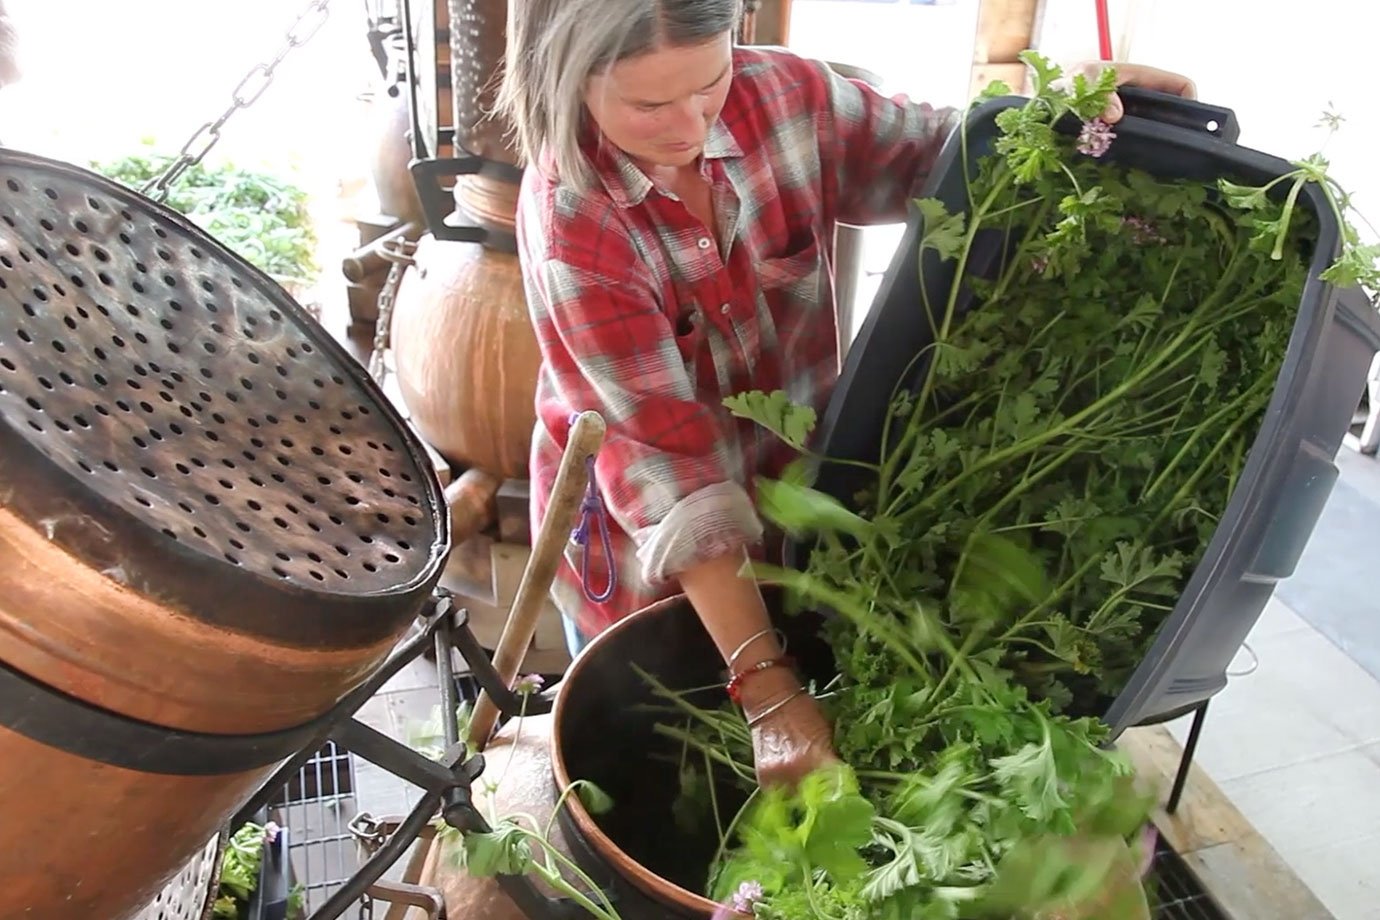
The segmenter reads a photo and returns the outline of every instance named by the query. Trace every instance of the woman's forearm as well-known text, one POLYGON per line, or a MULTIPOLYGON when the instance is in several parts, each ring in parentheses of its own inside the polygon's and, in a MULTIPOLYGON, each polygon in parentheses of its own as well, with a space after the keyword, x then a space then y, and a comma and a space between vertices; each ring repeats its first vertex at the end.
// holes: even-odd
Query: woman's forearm
MULTIPOLYGON (((771 621, 756 580, 741 573, 747 557, 746 550, 700 563, 678 575, 681 587, 725 661, 736 674, 760 662, 783 655, 783 650, 772 628, 771 621), (729 662, 736 652, 737 659, 729 662)), ((742 687, 743 705, 751 715, 800 687, 794 672, 785 668, 772 668, 753 675, 742 687)))

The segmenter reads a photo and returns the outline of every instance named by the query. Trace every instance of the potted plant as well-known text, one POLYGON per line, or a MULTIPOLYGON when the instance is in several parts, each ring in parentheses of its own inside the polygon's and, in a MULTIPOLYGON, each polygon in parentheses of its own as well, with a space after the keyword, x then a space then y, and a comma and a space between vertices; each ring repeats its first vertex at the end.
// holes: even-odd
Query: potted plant
MULTIPOLYGON (((307 193, 287 179, 262 171, 242 168, 228 162, 212 165, 203 163, 190 166, 173 185, 164 204, 187 218, 284 287, 295 298, 300 299, 320 275, 314 256, 317 240, 309 211, 307 193)), ((158 151, 148 139, 143 150, 116 159, 91 163, 91 169, 137 191, 162 174, 176 157, 158 151)))

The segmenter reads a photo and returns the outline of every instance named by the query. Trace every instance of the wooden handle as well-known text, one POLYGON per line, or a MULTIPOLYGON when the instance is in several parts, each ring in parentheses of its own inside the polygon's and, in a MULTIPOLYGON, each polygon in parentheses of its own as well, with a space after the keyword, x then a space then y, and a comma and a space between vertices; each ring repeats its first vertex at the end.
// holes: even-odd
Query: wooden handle
MULTIPOLYGON (((572 426, 546 511, 531 551, 510 612, 493 658, 493 666, 504 686, 512 685, 532 639, 543 603, 550 589, 571 530, 574 525, 586 482, 586 461, 601 448, 605 432, 605 422, 597 412, 580 413, 572 426)), ((486 745, 499 715, 497 707, 486 693, 481 692, 471 717, 468 742, 472 750, 479 751, 486 745)))

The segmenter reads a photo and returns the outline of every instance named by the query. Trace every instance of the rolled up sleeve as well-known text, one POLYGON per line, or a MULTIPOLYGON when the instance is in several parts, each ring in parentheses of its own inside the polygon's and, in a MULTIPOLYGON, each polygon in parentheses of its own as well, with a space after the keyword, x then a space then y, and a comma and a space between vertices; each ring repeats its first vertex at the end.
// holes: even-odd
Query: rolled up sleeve
POLYGON ((586 410, 599 411, 608 427, 595 467, 605 505, 613 520, 637 545, 643 580, 654 586, 698 563, 761 540, 762 528, 738 469, 721 411, 699 400, 650 274, 610 205, 608 213, 546 216, 557 225, 548 231, 557 243, 536 247, 525 266, 530 310, 548 375, 559 396, 558 405, 538 407, 549 430, 564 431, 569 422, 558 415, 586 410))

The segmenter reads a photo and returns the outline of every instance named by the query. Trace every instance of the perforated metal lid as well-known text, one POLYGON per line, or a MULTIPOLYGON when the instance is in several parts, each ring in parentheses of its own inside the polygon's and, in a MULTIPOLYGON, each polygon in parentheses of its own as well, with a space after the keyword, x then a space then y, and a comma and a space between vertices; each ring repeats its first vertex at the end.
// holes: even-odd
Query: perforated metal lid
MULTIPOLYGON (((0 149, 0 421, 11 430, 0 450, 0 491, 34 523, 114 576, 163 596, 170 583, 187 581, 180 564, 194 562, 196 579, 212 578, 219 593, 251 583, 300 607, 305 595, 328 607, 366 599, 378 602, 431 590, 449 548, 444 503, 424 451, 365 372, 275 284, 177 214, 83 169, 0 149), (137 538, 140 546, 115 547, 89 534, 92 525, 137 538)), ((241 611, 254 599, 241 596, 226 614, 237 624, 265 617, 241 611)), ((307 638, 314 630, 264 623, 265 631, 307 638)))

